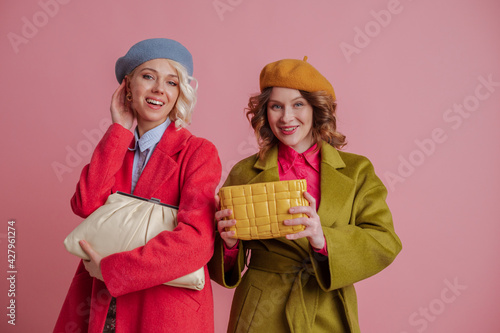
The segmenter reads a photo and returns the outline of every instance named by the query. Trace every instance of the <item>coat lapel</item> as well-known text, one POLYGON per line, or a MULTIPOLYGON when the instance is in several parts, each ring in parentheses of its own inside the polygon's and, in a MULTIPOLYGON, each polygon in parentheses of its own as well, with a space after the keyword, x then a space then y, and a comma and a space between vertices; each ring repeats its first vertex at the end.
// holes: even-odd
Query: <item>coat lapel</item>
MULTIPOLYGON (((321 200, 318 212, 318 215, 332 217, 327 220, 334 222, 342 208, 349 199, 355 187, 354 181, 337 170, 346 166, 338 151, 328 143, 324 142, 321 149, 321 182, 320 186, 321 190, 321 200)), ((278 154, 278 146, 276 145, 270 149, 264 161, 258 159, 254 165, 255 169, 263 170, 254 177, 247 183, 255 183, 277 181, 279 180, 279 174, 277 158, 278 154)))
MULTIPOLYGON (((328 143, 324 142, 321 149, 321 200, 318 212, 319 215, 325 217, 321 223, 329 226, 335 223, 342 210, 355 188, 355 184, 353 180, 338 171, 346 166, 337 150, 328 143)), ((277 181, 279 180, 279 172, 277 159, 278 153, 278 146, 276 145, 270 149, 264 161, 258 159, 253 168, 263 170, 247 183, 255 183, 277 181)), ((308 240, 304 238, 292 242, 284 239, 282 240, 288 244, 298 245, 303 250, 308 251, 308 240)))
POLYGON ((137 183, 134 194, 143 197, 148 198, 152 197, 160 186, 171 177, 174 172, 180 167, 173 157, 185 147, 187 138, 188 139, 190 134, 187 130, 183 129, 176 130, 174 123, 171 123, 167 128, 160 141, 156 147, 151 157, 143 171, 137 183))
POLYGON ((322 157, 321 170, 321 201, 318 211, 318 215, 326 217, 326 220, 322 221, 325 224, 329 226, 333 225, 336 221, 343 207, 352 195, 355 188, 355 182, 350 178, 338 171, 346 166, 336 149, 327 143, 323 143, 321 150, 322 157))
POLYGON ((279 181, 279 174, 277 158, 278 154, 278 147, 279 146, 275 145, 268 151, 265 160, 258 159, 254 165, 254 169, 255 168, 262 171, 258 173, 255 177, 250 180, 249 183, 257 183, 268 182, 279 181))
POLYGON ((121 173, 120 172, 122 179, 122 186, 124 186, 124 188, 117 189, 128 193, 131 191, 132 178, 133 168, 133 164, 135 152, 134 150, 135 144, 135 137, 131 142, 129 146, 129 148, 126 154, 125 155, 124 161, 121 173))

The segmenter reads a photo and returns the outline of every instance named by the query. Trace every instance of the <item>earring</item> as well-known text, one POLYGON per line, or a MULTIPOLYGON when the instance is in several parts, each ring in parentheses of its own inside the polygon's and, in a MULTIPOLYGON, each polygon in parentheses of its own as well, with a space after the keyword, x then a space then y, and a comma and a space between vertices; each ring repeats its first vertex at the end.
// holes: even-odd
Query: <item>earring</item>
POLYGON ((128 92, 126 96, 126 100, 130 102, 132 101, 132 96, 131 92, 128 92))

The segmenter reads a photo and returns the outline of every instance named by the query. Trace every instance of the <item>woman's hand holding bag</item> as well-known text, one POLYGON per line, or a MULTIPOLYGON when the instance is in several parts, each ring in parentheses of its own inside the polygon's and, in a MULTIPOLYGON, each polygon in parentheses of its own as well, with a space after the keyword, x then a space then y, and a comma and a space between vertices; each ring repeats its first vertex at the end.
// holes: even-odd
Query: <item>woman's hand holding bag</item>
POLYGON ((283 221, 285 225, 305 225, 305 230, 292 234, 287 235, 286 238, 290 240, 300 239, 298 238, 306 237, 313 248, 322 250, 325 245, 325 239, 321 223, 320 218, 315 209, 316 205, 316 201, 314 197, 307 192, 304 192, 304 196, 309 202, 311 206, 301 206, 291 207, 289 210, 290 214, 302 213, 308 216, 283 221))

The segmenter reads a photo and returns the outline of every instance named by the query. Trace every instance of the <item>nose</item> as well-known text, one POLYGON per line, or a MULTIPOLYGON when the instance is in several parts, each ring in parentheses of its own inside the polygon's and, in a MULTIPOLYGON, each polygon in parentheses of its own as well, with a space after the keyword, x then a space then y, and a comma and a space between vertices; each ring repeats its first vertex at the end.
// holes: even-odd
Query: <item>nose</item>
POLYGON ((283 106, 280 120, 281 120, 282 123, 286 123, 290 122, 293 118, 293 114, 290 108, 285 106, 283 106))
POLYGON ((153 92, 161 94, 164 94, 166 90, 166 83, 163 82, 159 80, 157 80, 154 85, 153 88, 153 92))

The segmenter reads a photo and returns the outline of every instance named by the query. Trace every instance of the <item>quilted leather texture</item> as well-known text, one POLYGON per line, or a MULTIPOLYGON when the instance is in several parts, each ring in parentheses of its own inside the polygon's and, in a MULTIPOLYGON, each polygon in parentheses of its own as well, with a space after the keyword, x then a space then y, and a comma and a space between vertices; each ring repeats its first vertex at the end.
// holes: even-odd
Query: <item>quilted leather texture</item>
POLYGON ((301 231, 305 229, 305 225, 289 226, 285 226, 282 222, 287 219, 290 219, 307 216, 304 214, 290 214, 288 211, 290 207, 299 206, 309 206, 309 202, 302 196, 307 188, 306 179, 282 181, 223 187, 219 190, 219 194, 221 205, 221 209, 231 209, 233 214, 225 219, 236 219, 237 222, 235 227, 226 228, 227 231, 232 230, 236 231, 235 238, 244 240, 259 239, 265 239, 281 237, 301 231))

